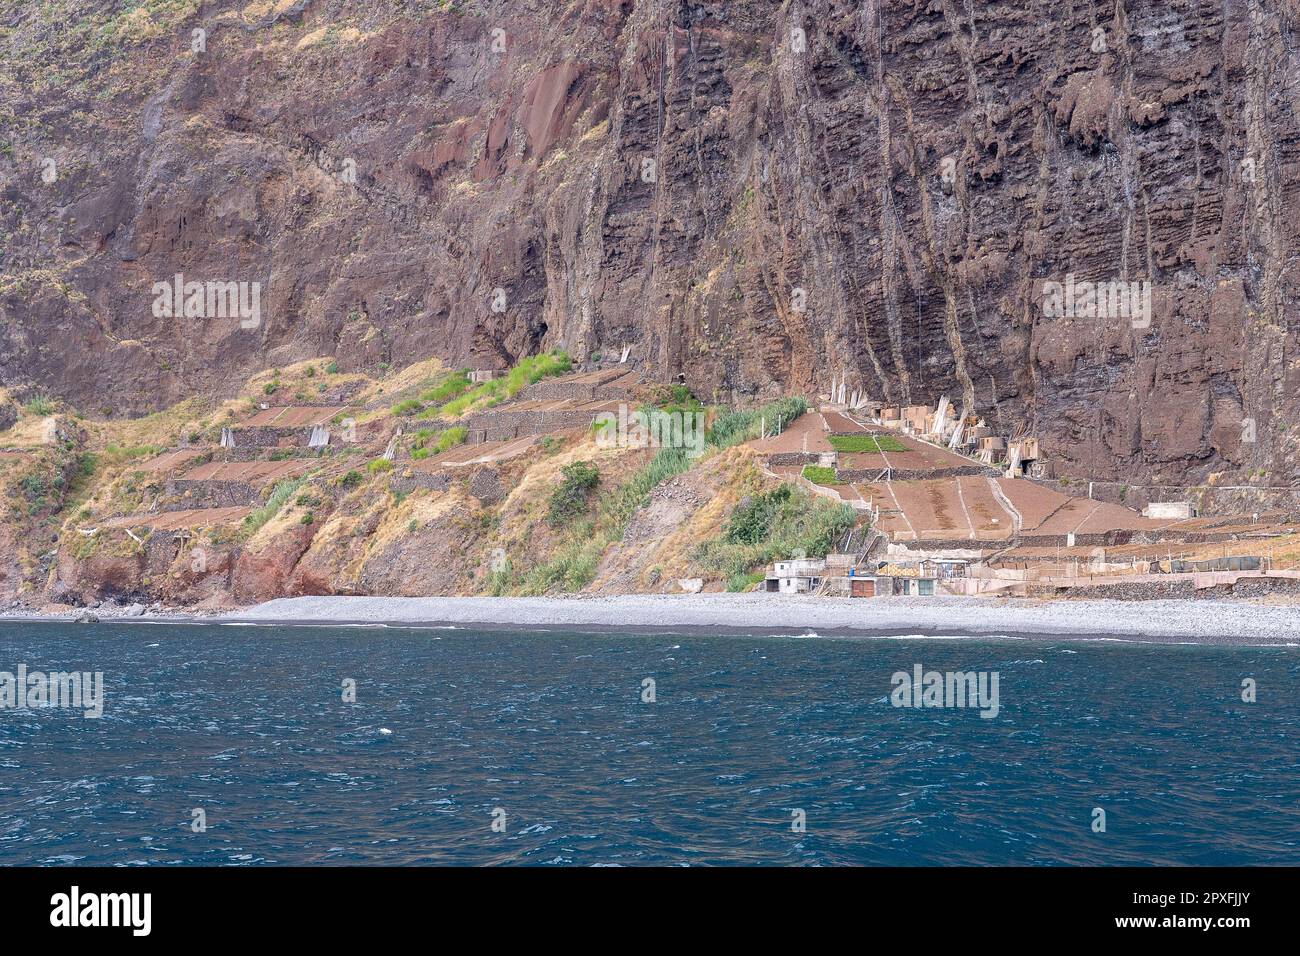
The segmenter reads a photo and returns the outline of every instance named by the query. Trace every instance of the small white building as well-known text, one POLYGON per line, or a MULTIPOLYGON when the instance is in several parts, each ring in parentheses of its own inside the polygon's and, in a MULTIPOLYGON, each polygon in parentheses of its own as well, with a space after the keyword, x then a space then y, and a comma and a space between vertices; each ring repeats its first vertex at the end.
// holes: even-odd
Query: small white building
POLYGON ((764 590, 768 592, 785 593, 810 593, 818 589, 821 585, 826 573, 826 561, 822 559, 809 559, 805 558, 773 563, 773 571, 766 577, 764 590))
POLYGON ((920 572, 922 577, 933 577, 939 579, 948 579, 969 577, 970 562, 965 559, 939 557, 923 560, 920 564, 920 572))
POLYGON ((1143 516, 1148 518, 1161 519, 1187 520, 1197 516, 1197 508, 1189 502, 1181 501, 1158 502, 1152 501, 1143 510, 1143 516))

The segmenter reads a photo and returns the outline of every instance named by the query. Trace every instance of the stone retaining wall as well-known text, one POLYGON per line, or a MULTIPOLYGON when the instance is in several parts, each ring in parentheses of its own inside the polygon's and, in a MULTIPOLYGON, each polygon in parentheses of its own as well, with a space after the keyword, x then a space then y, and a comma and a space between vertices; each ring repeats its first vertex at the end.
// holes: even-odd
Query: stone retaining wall
POLYGON ((183 545, 184 538, 171 533, 163 532, 151 534, 146 540, 144 545, 145 559, 145 565, 148 573, 152 575, 160 575, 166 573, 178 555, 183 545))
POLYGON ((953 551, 991 551, 1004 549, 1011 546, 1011 541, 1007 539, 974 539, 970 538, 924 539, 897 538, 890 541, 914 551, 948 552, 953 551))
POLYGON ((596 386, 592 391, 592 400, 601 401, 631 401, 631 396, 628 389, 610 384, 596 386))
MULTIPOLYGON (((440 469, 435 471, 412 470, 409 474, 398 475, 391 480, 389 489, 400 494, 409 493, 418 489, 424 489, 441 492, 449 489, 454 481, 465 478, 466 473, 440 469)), ((500 473, 493 467, 482 467, 472 471, 464 485, 470 494, 486 505, 497 504, 506 498, 508 491, 502 482, 500 473)))
POLYGON ((770 467, 802 466, 808 464, 817 465, 820 459, 820 455, 816 453, 794 452, 785 452, 766 456, 766 463, 770 467))
POLYGON ((630 401, 630 391, 628 387, 613 384, 621 375, 599 384, 590 382, 584 383, 560 380, 543 380, 525 389, 521 394, 526 400, 547 401, 569 400, 579 402, 602 401, 630 401))
POLYGON ((243 462, 265 460, 269 460, 268 451, 273 449, 280 452, 282 458, 313 458, 318 456, 316 450, 304 446, 277 448, 273 446, 256 446, 252 445, 218 448, 215 453, 216 460, 231 462, 243 462))
MULTIPOLYGON (((981 476, 998 477, 1001 473, 998 469, 976 464, 918 470, 899 469, 895 468, 888 471, 892 481, 913 481, 945 479, 967 476, 981 476)), ((882 466, 868 469, 846 469, 838 471, 838 477, 841 484, 864 483, 875 483, 886 469, 882 466)))
POLYGON ((598 413, 591 410, 561 409, 555 410, 539 410, 533 409, 512 411, 507 409, 481 412, 470 416, 463 424, 468 429, 467 444, 478 444, 488 441, 509 440, 520 437, 544 434, 577 427, 589 427, 598 413))
MULTIPOLYGON (((1069 546, 1067 537, 1063 534, 1036 535, 1031 533, 1024 533, 1014 538, 974 538, 920 539, 898 538, 897 542, 913 549, 946 550, 957 548, 978 548, 986 550, 1000 550, 1018 547, 1064 548, 1069 546)), ((1129 544, 1134 533, 1128 530, 1114 530, 1106 532, 1089 534, 1075 534, 1074 547, 1112 547, 1129 544)), ((1013 555, 1008 559, 1014 562, 1027 560, 1013 555)))
POLYGON ((566 382, 562 380, 543 380, 528 387, 523 394, 529 400, 547 401, 568 400, 587 402, 595 400, 597 387, 590 383, 566 382))
POLYGON ((167 494, 176 500, 166 503, 163 510, 172 511, 199 508, 215 508, 245 506, 260 504, 261 498, 257 490, 248 482, 235 480, 200 480, 172 479, 167 484, 167 494))
POLYGON ((1166 581, 1148 580, 1100 585, 1065 586, 1028 583, 1029 596, 1057 596, 1066 595, 1090 599, 1135 600, 1154 600, 1199 598, 1203 599, 1248 598, 1274 594, 1300 594, 1300 580, 1287 578, 1248 577, 1239 579, 1234 583, 1224 583, 1209 587, 1198 588, 1194 579, 1184 579, 1166 581))
POLYGON ((283 428, 272 426, 244 426, 231 428, 231 432, 237 447, 244 446, 263 448, 276 447, 282 441, 288 439, 293 445, 306 446, 310 439, 313 429, 309 428, 283 428))
POLYGON ((451 472, 441 471, 414 471, 409 475, 403 475, 395 477, 390 481, 390 488, 394 493, 405 494, 418 489, 426 489, 436 491, 445 491, 450 488, 452 477, 451 472))
POLYGON ((483 503, 489 505, 496 504, 504 500, 507 495, 507 491, 502 484, 499 472, 493 468, 479 468, 471 477, 468 483, 469 493, 483 503))
MULTIPOLYGON (((1134 600, 1194 599, 1199 593, 1193 580, 1177 580, 1168 582, 1146 581, 1120 584, 1065 586, 1027 582, 1027 592, 1030 597, 1050 597, 1066 595, 1090 599, 1134 600)), ((1104 622, 1098 622, 1098 631, 1105 631, 1104 622)), ((1205 589, 1212 592, 1218 589, 1205 589)))

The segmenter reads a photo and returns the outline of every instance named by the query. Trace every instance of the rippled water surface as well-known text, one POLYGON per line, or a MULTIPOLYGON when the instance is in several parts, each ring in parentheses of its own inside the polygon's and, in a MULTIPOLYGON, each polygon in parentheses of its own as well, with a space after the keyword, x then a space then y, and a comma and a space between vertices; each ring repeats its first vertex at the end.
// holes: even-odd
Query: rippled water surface
POLYGON ((736 864, 1300 863, 1300 650, 1004 640, 831 639, 812 636, 606 635, 349 628, 0 624, 0 670, 102 670, 107 694, 102 720, 59 709, 0 710, 0 863, 169 864, 353 863, 736 864), (890 704, 891 676, 920 662, 927 670, 998 671, 1000 714, 983 720, 976 709, 897 709, 890 704), (1258 702, 1241 701, 1243 678, 1257 681, 1258 702), (344 679, 356 680, 357 703, 341 701, 344 679), (1106 832, 1092 832, 1093 808, 1106 810, 1106 832), (206 833, 191 828, 195 807, 206 812, 206 833), (641 701, 646 678, 655 680, 655 703, 641 701), (806 813, 806 832, 792 831, 795 810, 806 813), (497 809, 504 812, 505 833, 491 829, 497 809))

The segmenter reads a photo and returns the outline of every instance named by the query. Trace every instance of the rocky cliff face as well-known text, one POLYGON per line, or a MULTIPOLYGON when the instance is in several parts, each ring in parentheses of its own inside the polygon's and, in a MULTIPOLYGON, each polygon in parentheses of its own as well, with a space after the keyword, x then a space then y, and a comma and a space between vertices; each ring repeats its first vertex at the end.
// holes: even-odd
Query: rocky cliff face
POLYGON ((261 0, 257 2, 10 0, 0 7, 0 383, 51 390, 92 414, 135 415, 195 393, 226 395, 252 371, 330 353, 346 368, 397 366, 428 356, 500 366, 546 346, 582 357, 622 350, 654 377, 683 376, 699 396, 739 401, 784 391, 823 391, 833 378, 876 398, 921 403, 946 393, 1003 426, 1031 426, 1064 473, 1185 484, 1219 473, 1290 485, 1298 478, 1296 329, 1300 74, 1295 0, 788 0, 261 0), (1150 283, 1150 320, 1087 307, 1044 315, 1042 283, 1150 283), (245 310, 219 288, 194 297, 183 283, 245 283, 245 310), (156 306, 178 274, 188 315, 156 306))

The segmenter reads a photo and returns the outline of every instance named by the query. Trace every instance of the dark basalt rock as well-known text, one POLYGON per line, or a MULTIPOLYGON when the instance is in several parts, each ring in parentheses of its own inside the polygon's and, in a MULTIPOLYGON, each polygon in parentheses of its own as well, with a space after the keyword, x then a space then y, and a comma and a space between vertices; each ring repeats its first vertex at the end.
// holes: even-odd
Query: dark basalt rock
POLYGON ((1292 156, 1300 142, 1300 39, 1292 3, 1225 0, 1129 4, 1120 23, 1109 8, 1028 0, 947 4, 885 0, 871 7, 849 0, 806 0, 796 24, 784 4, 720 0, 660 4, 636 0, 485 0, 468 11, 409 14, 399 2, 295 6, 277 20, 241 21, 236 3, 205 4, 200 17, 122 36, 101 52, 48 41, 36 0, 21 0, 7 42, 30 56, 0 72, 0 101, 25 122, 0 156, 0 385, 30 382, 92 414, 139 415, 197 393, 226 396, 254 370, 330 353, 343 369, 403 364, 438 353, 452 362, 496 368, 542 348, 564 347, 578 360, 622 351, 652 379, 685 381, 704 400, 746 401, 780 393, 824 391, 832 378, 892 403, 934 402, 942 393, 977 409, 1002 431, 1031 426, 1060 474, 1182 485, 1265 470, 1275 485, 1300 479, 1300 369, 1295 347, 1300 189, 1292 156), (1151 323, 1044 316, 1037 283, 1145 279, 1154 287, 1151 323), (160 318, 151 309, 154 282, 261 282, 261 324, 242 329, 237 318, 160 318), (207 28, 207 54, 190 52, 190 29, 207 28), (61 170, 50 184, 38 175, 47 157, 61 170))

